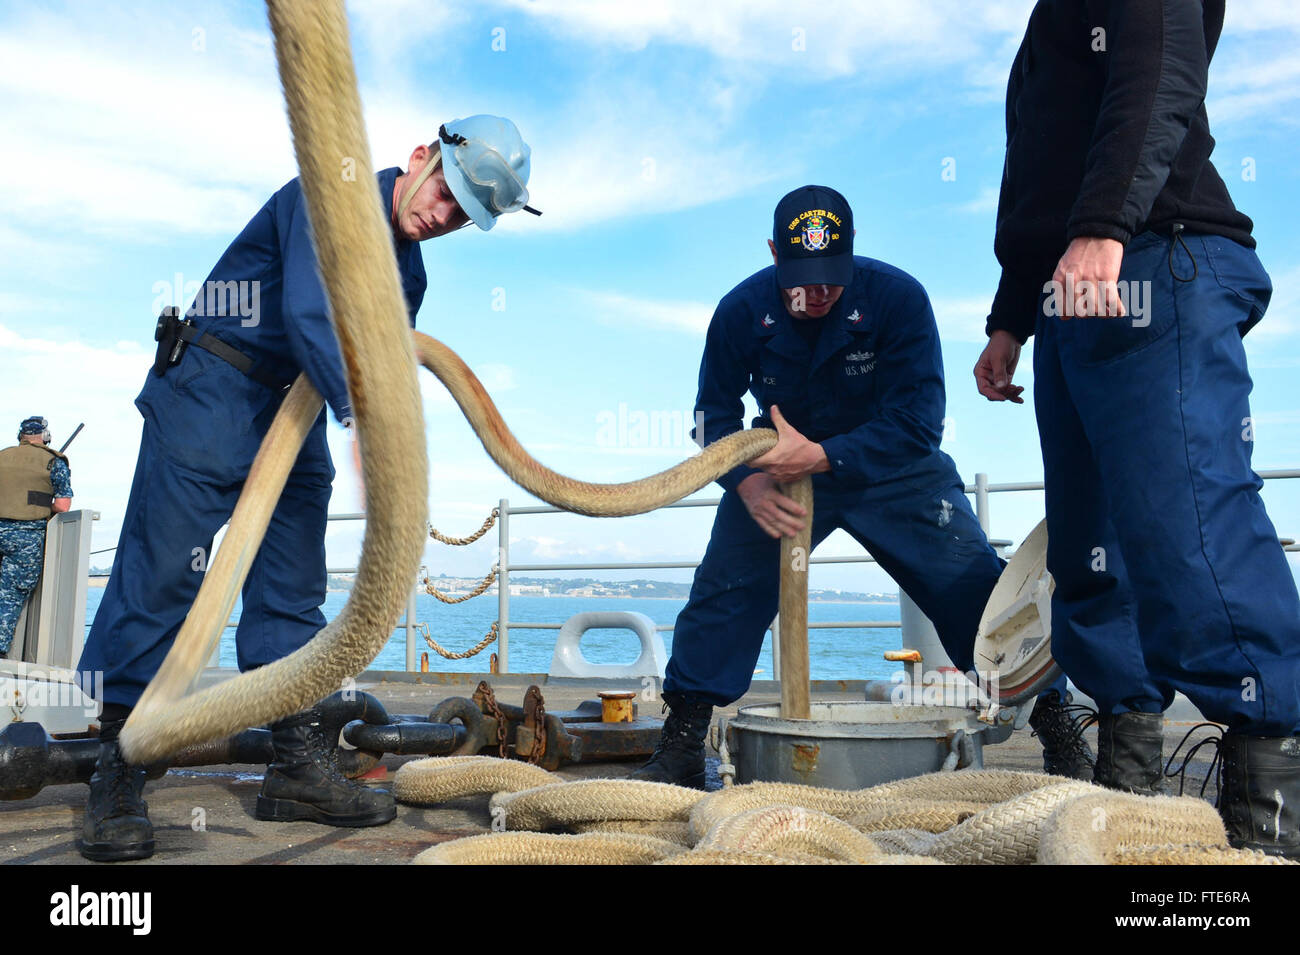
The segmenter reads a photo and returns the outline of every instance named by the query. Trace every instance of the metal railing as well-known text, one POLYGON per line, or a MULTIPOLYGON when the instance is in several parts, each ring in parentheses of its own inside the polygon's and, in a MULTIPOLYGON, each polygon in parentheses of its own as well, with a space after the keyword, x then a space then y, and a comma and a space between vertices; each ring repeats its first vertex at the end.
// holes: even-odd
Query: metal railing
MULTIPOLYGON (((563 623, 510 623, 509 608, 510 599, 509 576, 511 572, 544 572, 600 570, 693 569, 702 561, 678 561, 510 564, 510 516, 572 513, 551 505, 510 506, 508 498, 501 498, 498 505, 498 551, 500 558, 497 568, 498 624, 497 668, 500 673, 509 673, 509 630, 559 630, 563 623)), ((1044 491, 1043 481, 991 484, 986 473, 976 473, 974 483, 965 487, 965 494, 973 496, 976 514, 982 530, 988 535, 991 524, 990 494, 1044 491)), ((421 586, 418 582, 411 589, 403 619, 395 629, 405 629, 405 662, 407 671, 417 670, 417 635, 421 625, 416 619, 416 598, 421 586)), ((809 629, 901 629, 901 621, 826 621, 808 623, 809 629)), ((866 553, 859 555, 811 557, 810 564, 876 563, 875 558, 866 553)), ((1300 479, 1300 468, 1267 470, 1255 472, 1264 480, 1300 479)), ((722 498, 680 500, 662 509, 716 507, 722 498)), ((364 512, 329 515, 328 521, 365 521, 364 512)), ((771 626, 774 660, 779 659, 779 628, 775 619, 771 626)), ((1283 549, 1288 552, 1300 552, 1300 546, 1294 539, 1282 538, 1283 549)), ((357 567, 326 568, 328 574, 348 575, 356 573, 357 567)), ((1001 552, 1014 542, 990 537, 990 543, 1001 552)), ((656 625, 657 631, 670 632, 675 628, 668 625, 656 625)), ((90 553, 103 553, 116 549, 110 546, 90 553)), ((237 625, 232 620, 226 628, 237 625)))
MULTIPOLYGON (((508 672, 510 629, 558 630, 563 624, 509 623, 509 575, 511 571, 547 572, 585 570, 681 569, 698 567, 700 561, 593 563, 509 564, 509 521, 511 515, 571 513, 550 505, 535 505, 511 508, 506 497, 498 502, 498 541, 500 564, 497 569, 498 605, 498 665, 500 673, 508 672)), ((991 525, 990 494, 1044 491, 1043 481, 990 484, 987 473, 976 473, 974 483, 964 488, 966 494, 974 497, 976 515, 983 531, 988 535, 991 525)), ((901 628, 901 621, 809 622, 808 629, 901 628)), ((809 564, 874 563, 876 559, 868 554, 810 558, 809 564)), ((1256 472, 1264 479, 1300 479, 1300 468, 1256 472)), ((722 498, 699 500, 682 500, 665 508, 716 507, 722 498)), ((774 666, 779 657, 779 627, 774 619, 772 626, 774 666)), ((990 538, 990 543, 1002 553, 1013 541, 990 538)), ((1284 549, 1293 552, 1300 551, 1296 542, 1283 539, 1284 549)), ((668 632, 673 631, 673 626, 657 625, 656 630, 668 632)))

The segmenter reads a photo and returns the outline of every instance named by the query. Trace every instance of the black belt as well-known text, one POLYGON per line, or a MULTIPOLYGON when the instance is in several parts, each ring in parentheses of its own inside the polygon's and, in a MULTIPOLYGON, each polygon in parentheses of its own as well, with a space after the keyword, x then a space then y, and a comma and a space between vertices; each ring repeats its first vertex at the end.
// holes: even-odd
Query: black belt
POLYGON ((254 359, 216 337, 201 331, 189 319, 181 320, 178 307, 171 306, 164 308, 157 322, 154 339, 159 343, 155 357, 154 370, 161 377, 169 367, 179 363, 187 344, 191 344, 223 360, 251 379, 268 388, 277 391, 284 390, 286 384, 258 366, 254 359))
POLYGON ((177 336, 180 340, 194 345, 227 362, 249 378, 273 390, 282 390, 286 384, 259 368, 253 359, 221 340, 205 332, 201 332, 193 325, 180 324, 177 330, 177 336))

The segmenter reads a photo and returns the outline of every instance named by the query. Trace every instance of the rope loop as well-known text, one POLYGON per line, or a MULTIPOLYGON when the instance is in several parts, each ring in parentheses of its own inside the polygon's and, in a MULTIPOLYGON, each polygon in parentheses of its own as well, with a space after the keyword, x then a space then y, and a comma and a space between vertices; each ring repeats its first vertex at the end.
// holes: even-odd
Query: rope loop
POLYGON ((498 636, 498 622, 494 620, 487 635, 477 644, 469 650, 461 652, 448 651, 432 638, 427 623, 420 623, 418 626, 428 646, 445 659, 467 659, 476 655, 494 642, 498 636))
POLYGON ((444 544, 455 546, 463 546, 473 543, 483 536, 495 523, 499 515, 499 507, 494 507, 479 529, 468 536, 459 538, 443 536, 430 522, 426 525, 430 537, 444 544))
POLYGON ((422 580, 426 593, 433 596, 445 604, 460 604, 484 593, 497 578, 497 568, 493 567, 485 578, 470 592, 459 597, 451 597, 438 590, 432 583, 430 578, 426 575, 422 580))

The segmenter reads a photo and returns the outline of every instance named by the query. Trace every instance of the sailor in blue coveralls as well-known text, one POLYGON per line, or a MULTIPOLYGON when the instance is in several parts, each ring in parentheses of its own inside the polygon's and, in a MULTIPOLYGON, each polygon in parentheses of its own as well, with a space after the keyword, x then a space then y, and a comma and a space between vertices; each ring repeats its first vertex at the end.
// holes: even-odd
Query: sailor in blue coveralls
POLYGON ((1300 857, 1300 602, 1294 577, 1258 493, 1262 483, 1252 468, 1251 382, 1242 339, 1264 315, 1273 289, 1254 249, 1251 220, 1237 209, 1209 157, 1214 146, 1205 109, 1208 67, 1223 25, 1224 0, 1172 3, 1155 0, 1043 0, 1036 6, 1011 73, 1007 101, 1007 148, 994 248, 1004 268, 987 325, 990 342, 974 371, 980 392, 991 400, 1021 402, 1022 387, 1012 383, 1021 344, 1034 335, 1034 396, 1044 463, 1049 548, 1047 562, 1056 584, 1052 606, 1053 653, 1074 682, 1097 701, 1100 713, 1096 781, 1110 787, 1151 794, 1161 789, 1163 712, 1181 691, 1210 719, 1225 725, 1220 809, 1232 845, 1300 857))
MULTIPOLYGON (((81 848, 85 856, 103 861, 151 855, 153 836, 140 795, 144 770, 123 765, 115 738, 167 653, 201 583, 213 536, 231 514, 257 451, 292 381, 304 371, 341 424, 351 425, 346 380, 314 254, 303 191, 296 178, 273 195, 221 257, 182 324, 160 324, 159 358, 136 402, 145 421, 135 475, 110 578, 79 664, 83 672, 102 671, 104 690, 100 761, 91 788, 81 848)), ((477 116, 444 125, 436 142, 413 150, 406 174, 396 166, 377 173, 377 197, 393 226, 393 247, 412 326, 427 286, 419 242, 456 230, 471 220, 486 231, 501 213, 526 208, 530 150, 511 121, 497 117, 477 116)), ((325 527, 334 468, 327 450, 324 410, 305 440, 242 590, 242 611, 236 638, 240 670, 266 665, 305 645, 326 623, 320 608, 326 592, 325 527)), ((367 826, 391 821, 397 810, 390 794, 350 783, 331 761, 315 709, 272 725, 276 759, 269 768, 256 808, 259 819, 308 819, 338 826, 367 826)))
POLYGON ((47 522, 53 513, 67 512, 73 495, 68 462, 64 456, 48 446, 50 435, 45 417, 33 416, 21 422, 17 446, 0 451, 0 658, 9 653, 23 606, 40 579, 47 522))
MULTIPOLYGON (((657 753, 633 778, 701 786, 704 772, 703 741, 715 706, 726 706, 747 692, 767 627, 777 610, 779 539, 799 531, 805 511, 776 486, 812 474, 814 493, 812 546, 840 527, 854 537, 930 618, 951 660, 963 673, 973 670, 973 645, 981 615, 1004 566, 977 522, 952 459, 939 449, 945 397, 940 341, 928 297, 916 279, 883 262, 852 255, 852 211, 838 191, 809 185, 786 195, 777 206, 771 250, 776 264, 749 277, 722 299, 709 325, 695 411, 702 416, 705 444, 742 428, 743 395, 750 390, 766 414, 753 425, 776 427, 781 438, 772 451, 718 479, 724 489, 706 554, 695 575, 689 603, 677 618, 663 695, 670 712, 657 753)), ((1070 775, 1091 775, 1091 753, 1065 716, 1064 678, 1035 707, 1049 771, 1070 775)))

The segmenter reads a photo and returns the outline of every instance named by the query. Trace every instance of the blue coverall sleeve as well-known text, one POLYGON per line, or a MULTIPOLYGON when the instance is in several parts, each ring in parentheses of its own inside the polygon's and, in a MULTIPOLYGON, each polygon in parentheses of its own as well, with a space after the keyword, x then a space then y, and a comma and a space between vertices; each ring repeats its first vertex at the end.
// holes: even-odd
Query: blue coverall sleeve
POLYGON ((880 296, 877 316, 882 328, 878 342, 876 414, 854 429, 821 442, 833 473, 864 484, 880 483, 938 450, 945 407, 945 392, 940 344, 935 318, 927 295, 918 283, 898 281, 891 294, 880 296))
MULTIPOLYGON (((750 373, 735 339, 736 324, 744 321, 744 313, 734 310, 725 298, 715 311, 709 326, 699 374, 699 386, 695 408, 697 422, 702 422, 703 435, 697 434, 698 427, 692 429, 692 436, 702 447, 743 429, 743 397, 749 387, 750 373)), ((728 491, 734 491, 737 485, 750 475, 761 472, 746 465, 739 465, 718 479, 718 484, 728 491)))
POLYGON ((352 412, 339 348, 330 317, 328 300, 320 278, 306 207, 301 191, 297 190, 293 200, 287 204, 287 220, 280 228, 281 255, 283 264, 282 308, 285 331, 293 357, 328 403, 338 421, 343 423, 352 417, 352 412))

